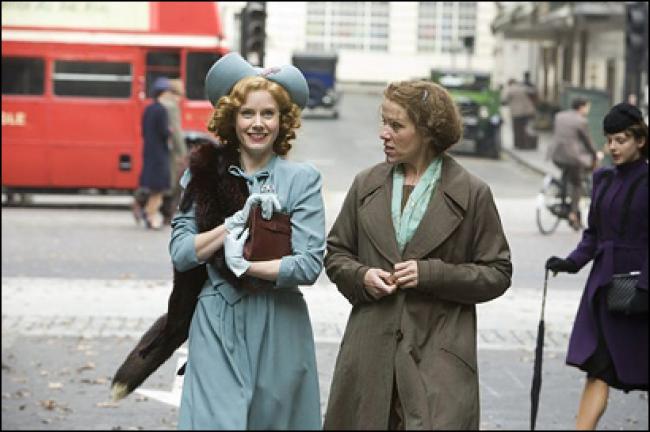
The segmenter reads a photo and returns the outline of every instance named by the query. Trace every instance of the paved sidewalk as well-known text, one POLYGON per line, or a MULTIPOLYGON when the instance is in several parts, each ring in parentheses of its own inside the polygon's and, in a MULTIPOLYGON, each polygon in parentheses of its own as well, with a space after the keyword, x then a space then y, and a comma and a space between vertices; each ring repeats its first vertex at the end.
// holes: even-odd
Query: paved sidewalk
MULTIPOLYGON (((182 380, 174 374, 187 354, 183 346, 132 395, 117 403, 110 402, 110 382, 117 367, 155 318, 164 311, 171 286, 170 281, 142 280, 112 280, 3 277, 2 285, 2 429, 175 429, 182 380)), ((478 306, 479 350, 479 380, 481 388, 481 429, 496 430, 528 429, 529 399, 534 347, 540 310, 541 290, 512 289, 498 299, 478 306)), ((565 349, 578 293, 558 290, 549 293, 547 301, 543 381, 537 429, 572 429, 584 377, 581 372, 564 364, 565 349)), ((342 296, 332 294, 333 286, 322 277, 315 286, 303 289, 314 327, 321 397, 321 408, 325 409, 339 344, 349 308, 342 296)), ((600 428, 647 430, 648 420, 647 393, 611 391, 607 412, 601 421, 600 428)))
MULTIPOLYGON (((183 353, 178 352, 146 381, 141 388, 149 392, 136 392, 118 403, 109 400, 109 385, 116 367, 136 341, 128 337, 112 337, 90 338, 67 336, 25 336, 14 340, 7 348, 3 339, 2 360, 2 429, 39 430, 154 430, 176 429, 178 417, 178 407, 161 401, 161 395, 167 395, 170 399, 177 382, 174 373, 183 353)), ((532 353, 521 350, 482 350, 478 353, 481 413, 480 428, 484 430, 527 430, 529 419, 529 399, 532 365, 532 353)), ((571 430, 573 426, 583 379, 581 373, 573 368, 565 367, 562 353, 545 353, 543 379, 537 426, 538 430, 571 430)), ((627 395, 612 390, 607 410, 599 425, 600 430, 647 430, 648 422, 647 393, 634 392, 627 395)), ((324 411, 338 348, 338 344, 317 342, 316 349, 321 395, 321 406, 324 411)))

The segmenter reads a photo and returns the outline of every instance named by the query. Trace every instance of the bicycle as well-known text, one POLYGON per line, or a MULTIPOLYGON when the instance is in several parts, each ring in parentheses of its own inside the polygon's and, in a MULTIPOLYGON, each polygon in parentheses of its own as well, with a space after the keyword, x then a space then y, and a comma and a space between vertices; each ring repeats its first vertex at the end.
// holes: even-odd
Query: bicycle
MULTIPOLYGON (((570 226, 569 215, 571 207, 570 197, 568 192, 569 186, 567 176, 563 173, 560 180, 549 173, 544 177, 542 187, 537 197, 536 214, 536 220, 538 228, 541 234, 548 235, 552 234, 557 228, 563 218, 570 226)), ((585 193, 580 202, 578 216, 583 226, 586 226, 586 220, 590 203, 591 189, 591 175, 584 175, 582 180, 585 193)))

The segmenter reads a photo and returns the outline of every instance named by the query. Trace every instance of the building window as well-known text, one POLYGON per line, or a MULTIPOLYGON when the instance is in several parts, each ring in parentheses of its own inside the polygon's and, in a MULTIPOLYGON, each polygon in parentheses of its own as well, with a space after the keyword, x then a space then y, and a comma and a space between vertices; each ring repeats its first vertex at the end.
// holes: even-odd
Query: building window
POLYGON ((58 96, 69 96, 115 98, 129 98, 131 94, 132 76, 131 64, 124 62, 98 62, 58 60, 54 62, 53 84, 54 94, 58 96))
POLYGON ((146 97, 153 97, 152 87, 156 79, 161 76, 173 79, 180 77, 180 53, 177 51, 149 51, 146 56, 146 97))
POLYGON ((320 14, 324 15, 325 14, 326 6, 325 2, 307 2, 308 11, 312 13, 313 14, 320 14))
POLYGON ((417 48, 418 52, 433 52, 437 50, 437 46, 436 29, 438 24, 437 13, 437 2, 419 2, 418 7, 417 48))
POLYGON ((307 23, 306 30, 308 36, 324 36, 325 32, 325 24, 322 22, 316 22, 312 21, 307 23))
POLYGON ((340 49, 363 51, 387 51, 389 34, 389 2, 307 2, 306 48, 310 50, 323 51, 332 51, 340 49))
POLYGON ((306 45, 306 50, 308 51, 321 52, 325 51, 324 45, 325 44, 321 43, 308 42, 306 45))
MULTIPOLYGON (((457 52, 465 50, 463 43, 466 37, 475 37, 476 31, 476 18, 477 2, 419 2, 418 7, 417 45, 419 52, 457 52)), ((473 53, 473 47, 470 52, 473 53)))
POLYGON ((41 58, 15 57, 2 57, 2 95, 42 95, 44 92, 44 60, 41 58))
POLYGON ((187 74, 185 84, 187 99, 194 100, 205 100, 206 98, 204 84, 207 73, 214 63, 220 58, 220 54, 205 52, 189 52, 186 59, 187 74))

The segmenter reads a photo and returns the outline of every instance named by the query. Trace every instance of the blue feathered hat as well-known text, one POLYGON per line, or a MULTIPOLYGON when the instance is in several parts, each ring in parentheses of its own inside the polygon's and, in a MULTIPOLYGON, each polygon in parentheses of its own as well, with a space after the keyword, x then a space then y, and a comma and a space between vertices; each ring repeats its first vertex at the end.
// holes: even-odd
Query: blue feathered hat
POLYGON ((206 75, 205 84, 205 92, 212 105, 216 106, 218 100, 223 96, 229 94, 236 83, 243 78, 253 76, 262 76, 282 86, 289 94, 293 102, 303 109, 307 104, 309 92, 307 83, 301 71, 293 65, 283 65, 275 67, 264 68, 254 67, 237 53, 232 52, 227 54, 214 63, 206 75))

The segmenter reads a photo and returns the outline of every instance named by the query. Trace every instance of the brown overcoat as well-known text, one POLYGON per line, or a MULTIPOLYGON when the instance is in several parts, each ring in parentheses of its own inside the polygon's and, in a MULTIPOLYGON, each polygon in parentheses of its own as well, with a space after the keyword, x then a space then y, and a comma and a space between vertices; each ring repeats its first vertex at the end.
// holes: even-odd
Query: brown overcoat
POLYGON ((475 304, 493 299, 503 294, 510 285, 512 269, 509 248, 490 189, 485 183, 465 170, 451 157, 444 154, 441 177, 420 225, 400 257, 390 212, 392 189, 391 164, 381 163, 358 174, 346 197, 340 213, 329 234, 325 262, 327 274, 353 306, 338 353, 324 424, 325 429, 387 429, 394 376, 396 381, 408 429, 479 429, 479 404, 477 358, 477 328, 475 304), (392 271, 394 263, 417 259, 419 280, 417 288, 402 289, 377 301, 372 299, 363 288, 363 275, 371 267, 392 271))

